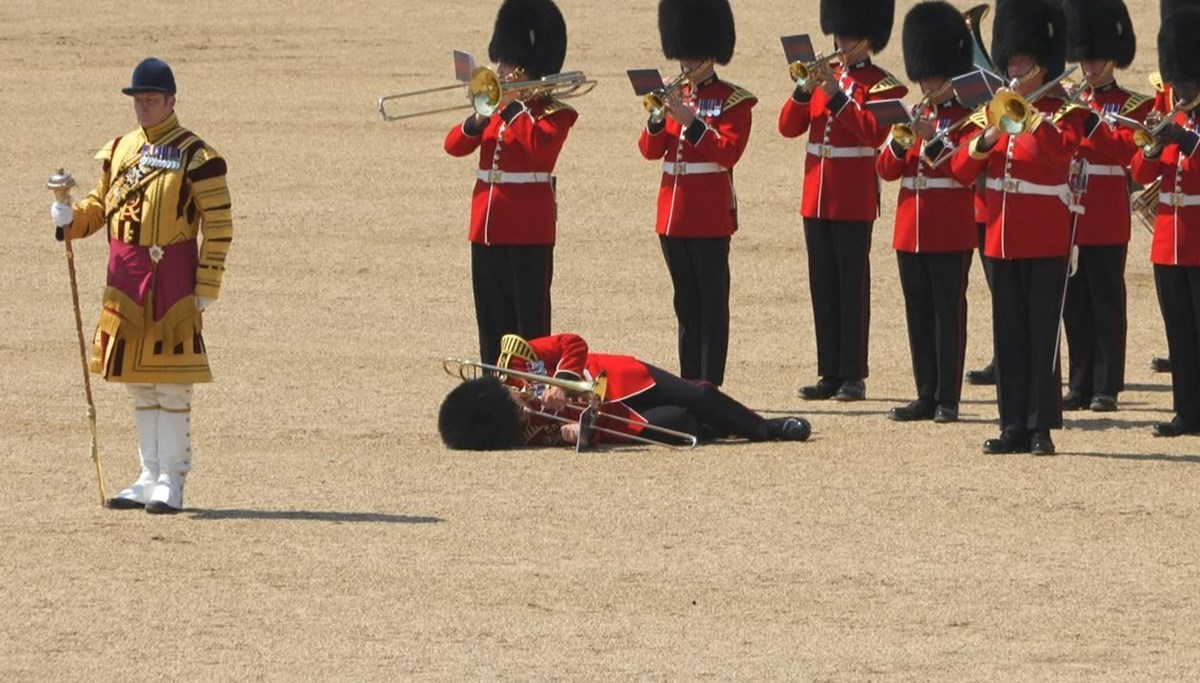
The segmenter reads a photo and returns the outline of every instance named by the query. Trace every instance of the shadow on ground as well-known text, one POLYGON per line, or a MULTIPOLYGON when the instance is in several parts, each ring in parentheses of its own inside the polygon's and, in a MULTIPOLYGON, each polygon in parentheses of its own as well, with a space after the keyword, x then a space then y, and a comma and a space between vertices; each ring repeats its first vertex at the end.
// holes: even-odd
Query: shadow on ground
POLYGON ((269 520, 292 521, 324 521, 341 523, 429 524, 445 522, 442 518, 423 516, 413 516, 381 513, 295 510, 215 509, 188 509, 191 518, 199 520, 269 520))

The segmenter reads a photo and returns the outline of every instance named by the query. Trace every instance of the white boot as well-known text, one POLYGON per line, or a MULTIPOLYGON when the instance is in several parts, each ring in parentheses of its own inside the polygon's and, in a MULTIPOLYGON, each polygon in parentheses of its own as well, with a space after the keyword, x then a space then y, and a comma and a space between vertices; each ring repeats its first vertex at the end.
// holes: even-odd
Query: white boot
POLYGON ((190 429, 190 385, 159 385, 159 400, 163 407, 159 414, 158 427, 158 476, 146 508, 147 513, 168 514, 183 511, 185 477, 191 467, 190 429), (178 393, 178 387, 186 387, 187 391, 183 394, 178 393), (172 387, 175 392, 164 392, 165 387, 172 387))
POLYGON ((134 419, 138 440, 141 474, 135 482, 105 503, 110 509, 134 509, 144 507, 149 500, 159 474, 158 459, 158 421, 160 411, 152 385, 130 385, 129 390, 134 400, 134 419))

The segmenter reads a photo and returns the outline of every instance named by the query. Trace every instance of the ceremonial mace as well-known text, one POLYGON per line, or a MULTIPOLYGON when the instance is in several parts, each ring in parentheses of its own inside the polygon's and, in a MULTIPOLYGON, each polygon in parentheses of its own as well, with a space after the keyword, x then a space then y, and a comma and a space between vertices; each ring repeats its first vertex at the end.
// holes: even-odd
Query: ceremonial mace
MULTIPOLYGON (((87 360, 87 350, 83 329, 73 249, 69 231, 64 229, 63 234, 80 354, 86 398, 91 440, 90 448, 91 458, 94 464, 101 505, 103 506, 106 498, 101 460, 98 449, 97 424, 96 412, 92 392, 87 360)), ((53 191, 58 202, 71 204, 70 190, 76 185, 73 177, 61 168, 47 180, 47 188, 53 191)))

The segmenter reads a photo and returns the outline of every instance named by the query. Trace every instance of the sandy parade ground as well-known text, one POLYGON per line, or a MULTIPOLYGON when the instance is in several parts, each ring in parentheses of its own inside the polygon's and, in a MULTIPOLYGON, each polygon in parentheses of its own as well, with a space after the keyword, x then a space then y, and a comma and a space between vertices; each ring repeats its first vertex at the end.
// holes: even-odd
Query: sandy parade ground
MULTIPOLYGON (((734 0, 739 48, 721 76, 759 95, 754 133, 737 173, 741 229, 733 240, 732 340, 725 389, 765 414, 805 414, 816 430, 809 443, 707 445, 687 453, 633 447, 582 454, 563 449, 483 454, 447 451, 436 434, 436 407, 455 381, 441 372, 439 358, 476 353, 466 233, 475 159, 449 159, 441 143, 459 113, 384 124, 373 107, 380 95, 452 82, 451 48, 485 54, 497 3, 260 1, 38 3, 8 0, 0 6, 0 169, 4 310, 0 339, 0 680, 764 679, 827 680, 1194 680, 1200 673, 1200 551, 1200 440, 1151 438, 1150 425, 1171 418, 1170 376, 1150 373, 1148 360, 1167 351, 1148 258, 1150 235, 1135 223, 1128 265, 1130 330, 1127 387, 1117 414, 1067 413, 1057 458, 983 456, 979 445, 997 432, 994 389, 967 386, 959 424, 891 423, 885 411, 914 398, 903 309, 891 236, 896 185, 888 186, 873 243, 871 371, 863 403, 801 402, 794 389, 816 379, 814 341, 798 202, 802 142, 783 140, 774 123, 790 88, 778 36, 818 30, 817 1, 734 0), (96 149, 135 126, 129 99, 120 94, 135 63, 149 54, 169 60, 179 81, 179 118, 228 158, 236 233, 220 300, 204 318, 216 382, 198 388, 192 430, 195 454, 185 513, 170 518, 102 510, 97 501, 66 266, 47 215, 46 176, 63 165, 88 189, 97 175, 96 149)), ((553 327, 585 335, 593 349, 635 355, 677 370, 670 284, 652 226, 659 167, 636 153, 644 112, 625 79, 626 68, 672 67, 660 54, 654 1, 560 0, 571 33, 567 65, 600 81, 594 93, 571 102, 581 114, 560 159, 553 327)), ((100 382, 94 387, 109 495, 136 476, 136 446, 126 391, 100 382)), ((103 285, 106 245, 96 237, 75 244, 86 334, 90 338, 103 285)), ((1157 2, 1129 0, 1140 37, 1139 59, 1120 81, 1143 93, 1156 63, 1157 2)), ((968 368, 991 357, 990 304, 978 260, 971 270, 968 368)), ((903 78, 898 25, 911 2, 900 0, 892 43, 876 60, 903 78)))

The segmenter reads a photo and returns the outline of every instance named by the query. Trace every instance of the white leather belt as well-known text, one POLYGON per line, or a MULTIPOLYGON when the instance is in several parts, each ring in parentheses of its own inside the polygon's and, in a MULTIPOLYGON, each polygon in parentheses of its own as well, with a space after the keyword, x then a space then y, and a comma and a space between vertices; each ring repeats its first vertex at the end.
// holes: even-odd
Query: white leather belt
POLYGON ((1200 206, 1200 195, 1192 195, 1174 192, 1162 192, 1159 196, 1159 203, 1177 207, 1200 206))
POLYGON ((477 178, 482 181, 491 184, 518 183, 550 183, 552 174, 543 172, 510 172, 498 170, 478 170, 477 174, 477 178))
POLYGON ((829 145, 820 145, 813 143, 807 143, 807 153, 824 158, 851 158, 874 157, 876 150, 870 147, 840 147, 829 145))
POLYGON ((669 175, 685 175, 715 173, 726 172, 728 169, 715 162, 664 162, 663 167, 663 172, 669 175))
POLYGON ((914 177, 906 176, 901 179, 901 186, 906 189, 912 190, 935 189, 955 189, 965 187, 951 178, 942 178, 914 177))
POLYGON ((1017 179, 998 179, 988 178, 985 184, 987 189, 1015 194, 1046 196, 1058 198, 1072 213, 1083 214, 1084 209, 1083 205, 1075 203, 1073 197, 1067 184, 1051 185, 1041 185, 1017 179))
POLYGON ((1050 185, 1041 185, 1017 179, 1000 179, 988 178, 986 182, 987 189, 1017 194, 1048 196, 1056 197, 1062 199, 1068 199, 1070 195, 1068 184, 1050 185))
POLYGON ((1089 176, 1125 176, 1126 172, 1124 167, 1116 165, 1108 165, 1092 164, 1088 163, 1086 167, 1089 176))

